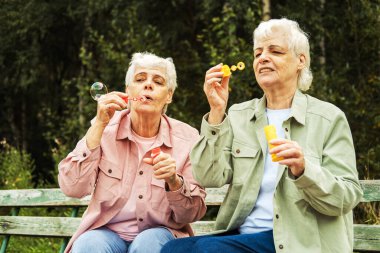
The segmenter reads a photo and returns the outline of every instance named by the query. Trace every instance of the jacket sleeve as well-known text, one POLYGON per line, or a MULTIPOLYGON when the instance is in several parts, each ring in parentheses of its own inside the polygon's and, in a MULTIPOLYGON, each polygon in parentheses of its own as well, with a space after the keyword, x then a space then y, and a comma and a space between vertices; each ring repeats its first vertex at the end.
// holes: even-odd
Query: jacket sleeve
POLYGON ((70 197, 81 198, 87 195, 91 194, 94 188, 97 176, 98 167, 101 155, 101 149, 102 148, 98 147, 90 151, 87 146, 85 136, 77 144, 74 150, 68 154, 66 158, 65 158, 59 163, 58 168, 59 173, 58 178, 59 185, 61 189, 66 195, 70 197))
POLYGON ((206 119, 209 116, 206 114, 202 120, 201 133, 201 137, 192 150, 190 156, 193 167, 193 174, 196 180, 204 187, 220 187, 231 182, 233 173, 232 167, 230 163, 232 136, 230 129, 228 116, 220 125, 214 126, 209 125, 206 119))
POLYGON ((330 125, 325 136, 324 144, 322 154, 322 160, 321 165, 305 158, 305 170, 303 175, 294 181, 303 194, 304 198, 314 209, 323 214, 331 216, 339 216, 350 212, 360 201, 363 193, 359 181, 356 166, 355 152, 350 129, 344 113, 339 110, 330 125))
POLYGON ((179 190, 175 191, 167 191, 166 194, 170 207, 173 212, 173 218, 175 222, 185 224, 189 223, 194 222, 200 219, 205 215, 207 208, 205 202, 206 193, 204 189, 195 181, 192 175, 190 161, 188 160, 184 168, 181 176, 183 180, 183 186, 179 190))
POLYGON ((206 212, 207 208, 205 202, 206 193, 204 189, 194 179, 192 173, 192 165, 189 157, 189 153, 195 142, 199 139, 199 135, 197 130, 192 128, 188 130, 191 137, 188 142, 188 148, 182 149, 181 148, 180 152, 187 152, 184 157, 186 158, 183 162, 182 168, 177 168, 177 171, 183 181, 183 184, 181 188, 175 191, 169 191, 166 185, 166 196, 169 202, 170 207, 172 211, 172 216, 173 220, 177 223, 183 224, 187 224, 198 220, 202 218, 206 212))

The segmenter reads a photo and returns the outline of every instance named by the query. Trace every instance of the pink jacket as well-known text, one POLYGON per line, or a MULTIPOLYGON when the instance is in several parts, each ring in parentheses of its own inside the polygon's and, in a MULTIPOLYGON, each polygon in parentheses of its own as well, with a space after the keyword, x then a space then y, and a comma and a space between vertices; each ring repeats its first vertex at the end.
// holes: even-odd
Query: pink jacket
MULTIPOLYGON (((128 109, 115 114, 103 133, 100 147, 89 151, 84 138, 80 140, 74 150, 64 159, 60 162, 58 179, 61 190, 68 196, 79 198, 92 194, 91 200, 87 209, 84 214, 79 227, 69 242, 65 252, 69 252, 74 241, 83 233, 88 230, 98 228, 108 223, 123 207, 130 196, 135 179, 140 180, 141 196, 136 205, 136 213, 139 231, 154 227, 164 226, 171 230, 174 236, 178 238, 193 235, 190 223, 200 219, 207 212, 204 200, 206 193, 193 178, 189 156, 192 147, 199 137, 198 131, 186 124, 163 115, 161 121, 159 132, 156 140, 152 148, 160 146, 162 151, 171 155, 176 161, 177 173, 183 177, 184 183, 181 189, 175 192, 165 191, 165 181, 155 179, 152 175, 152 170, 148 168, 138 169, 141 164, 137 157, 137 147, 133 140, 131 130, 131 124, 128 109)), ((145 157, 149 156, 151 152, 146 152, 145 157)))

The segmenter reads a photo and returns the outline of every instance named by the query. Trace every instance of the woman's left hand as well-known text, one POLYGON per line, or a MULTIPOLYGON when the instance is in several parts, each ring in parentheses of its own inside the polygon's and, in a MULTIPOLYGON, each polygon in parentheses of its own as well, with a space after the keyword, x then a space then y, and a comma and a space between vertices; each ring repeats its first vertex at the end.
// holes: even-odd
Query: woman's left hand
POLYGON ((182 186, 182 181, 176 172, 176 164, 175 160, 171 157, 171 155, 166 153, 160 152, 160 154, 153 158, 144 158, 143 161, 151 165, 154 171, 153 174, 155 178, 159 179, 163 179, 168 185, 170 190, 173 191, 180 189, 182 186))
POLYGON ((270 141, 270 143, 276 146, 269 150, 269 154, 276 154, 277 157, 283 157, 283 160, 279 160, 279 164, 288 166, 294 176, 297 177, 301 176, 303 174, 305 167, 305 163, 303 151, 301 146, 297 142, 286 139, 275 139, 270 141))

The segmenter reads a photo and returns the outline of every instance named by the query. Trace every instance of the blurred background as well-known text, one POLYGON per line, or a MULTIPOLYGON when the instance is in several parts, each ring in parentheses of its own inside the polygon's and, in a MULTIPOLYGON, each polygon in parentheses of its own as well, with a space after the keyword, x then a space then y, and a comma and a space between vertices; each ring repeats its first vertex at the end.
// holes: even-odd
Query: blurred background
MULTIPOLYGON (((247 69, 234 73, 230 82, 231 90, 229 104, 263 96, 255 80, 252 68, 252 31, 262 20, 285 17, 298 21, 302 29, 310 35, 312 67, 314 78, 309 94, 338 106, 345 112, 351 127, 356 150, 358 171, 361 179, 380 179, 380 0, 288 0, 173 0, 169 1, 145 0, 62 0, 58 1, 38 0, 0 0, 0 189, 57 187, 57 163, 72 150, 89 127, 89 122, 96 114, 96 103, 89 94, 90 85, 97 80, 105 83, 109 90, 124 90, 124 78, 132 53, 140 51, 149 51, 164 57, 172 57, 176 66, 179 86, 167 114, 199 129, 202 117, 209 109, 203 90, 204 74, 211 66, 221 62, 231 65, 243 60, 247 69)), ((40 252, 38 248, 55 248, 55 240, 36 239, 37 242, 30 243, 30 252, 40 252)), ((379 207, 371 219, 362 214, 356 218, 372 222, 379 222, 379 207)))

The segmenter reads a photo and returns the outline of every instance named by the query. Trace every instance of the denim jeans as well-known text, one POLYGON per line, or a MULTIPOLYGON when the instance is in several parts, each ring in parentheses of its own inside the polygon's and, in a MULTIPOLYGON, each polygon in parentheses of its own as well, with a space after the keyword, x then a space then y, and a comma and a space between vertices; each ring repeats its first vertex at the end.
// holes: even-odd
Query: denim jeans
POLYGON ((73 253, 122 253, 159 253, 164 244, 171 240, 175 239, 171 232, 165 228, 161 227, 148 229, 143 231, 131 242, 126 241, 120 238, 118 234, 105 227, 102 227, 97 229, 88 231, 79 236, 75 241, 72 248, 73 253))
POLYGON ((161 253, 178 253, 182 252, 189 253, 261 253, 275 253, 275 250, 272 230, 253 234, 240 234, 237 232, 230 232, 214 235, 198 236, 179 239, 174 240, 169 242, 162 248, 161 253))

